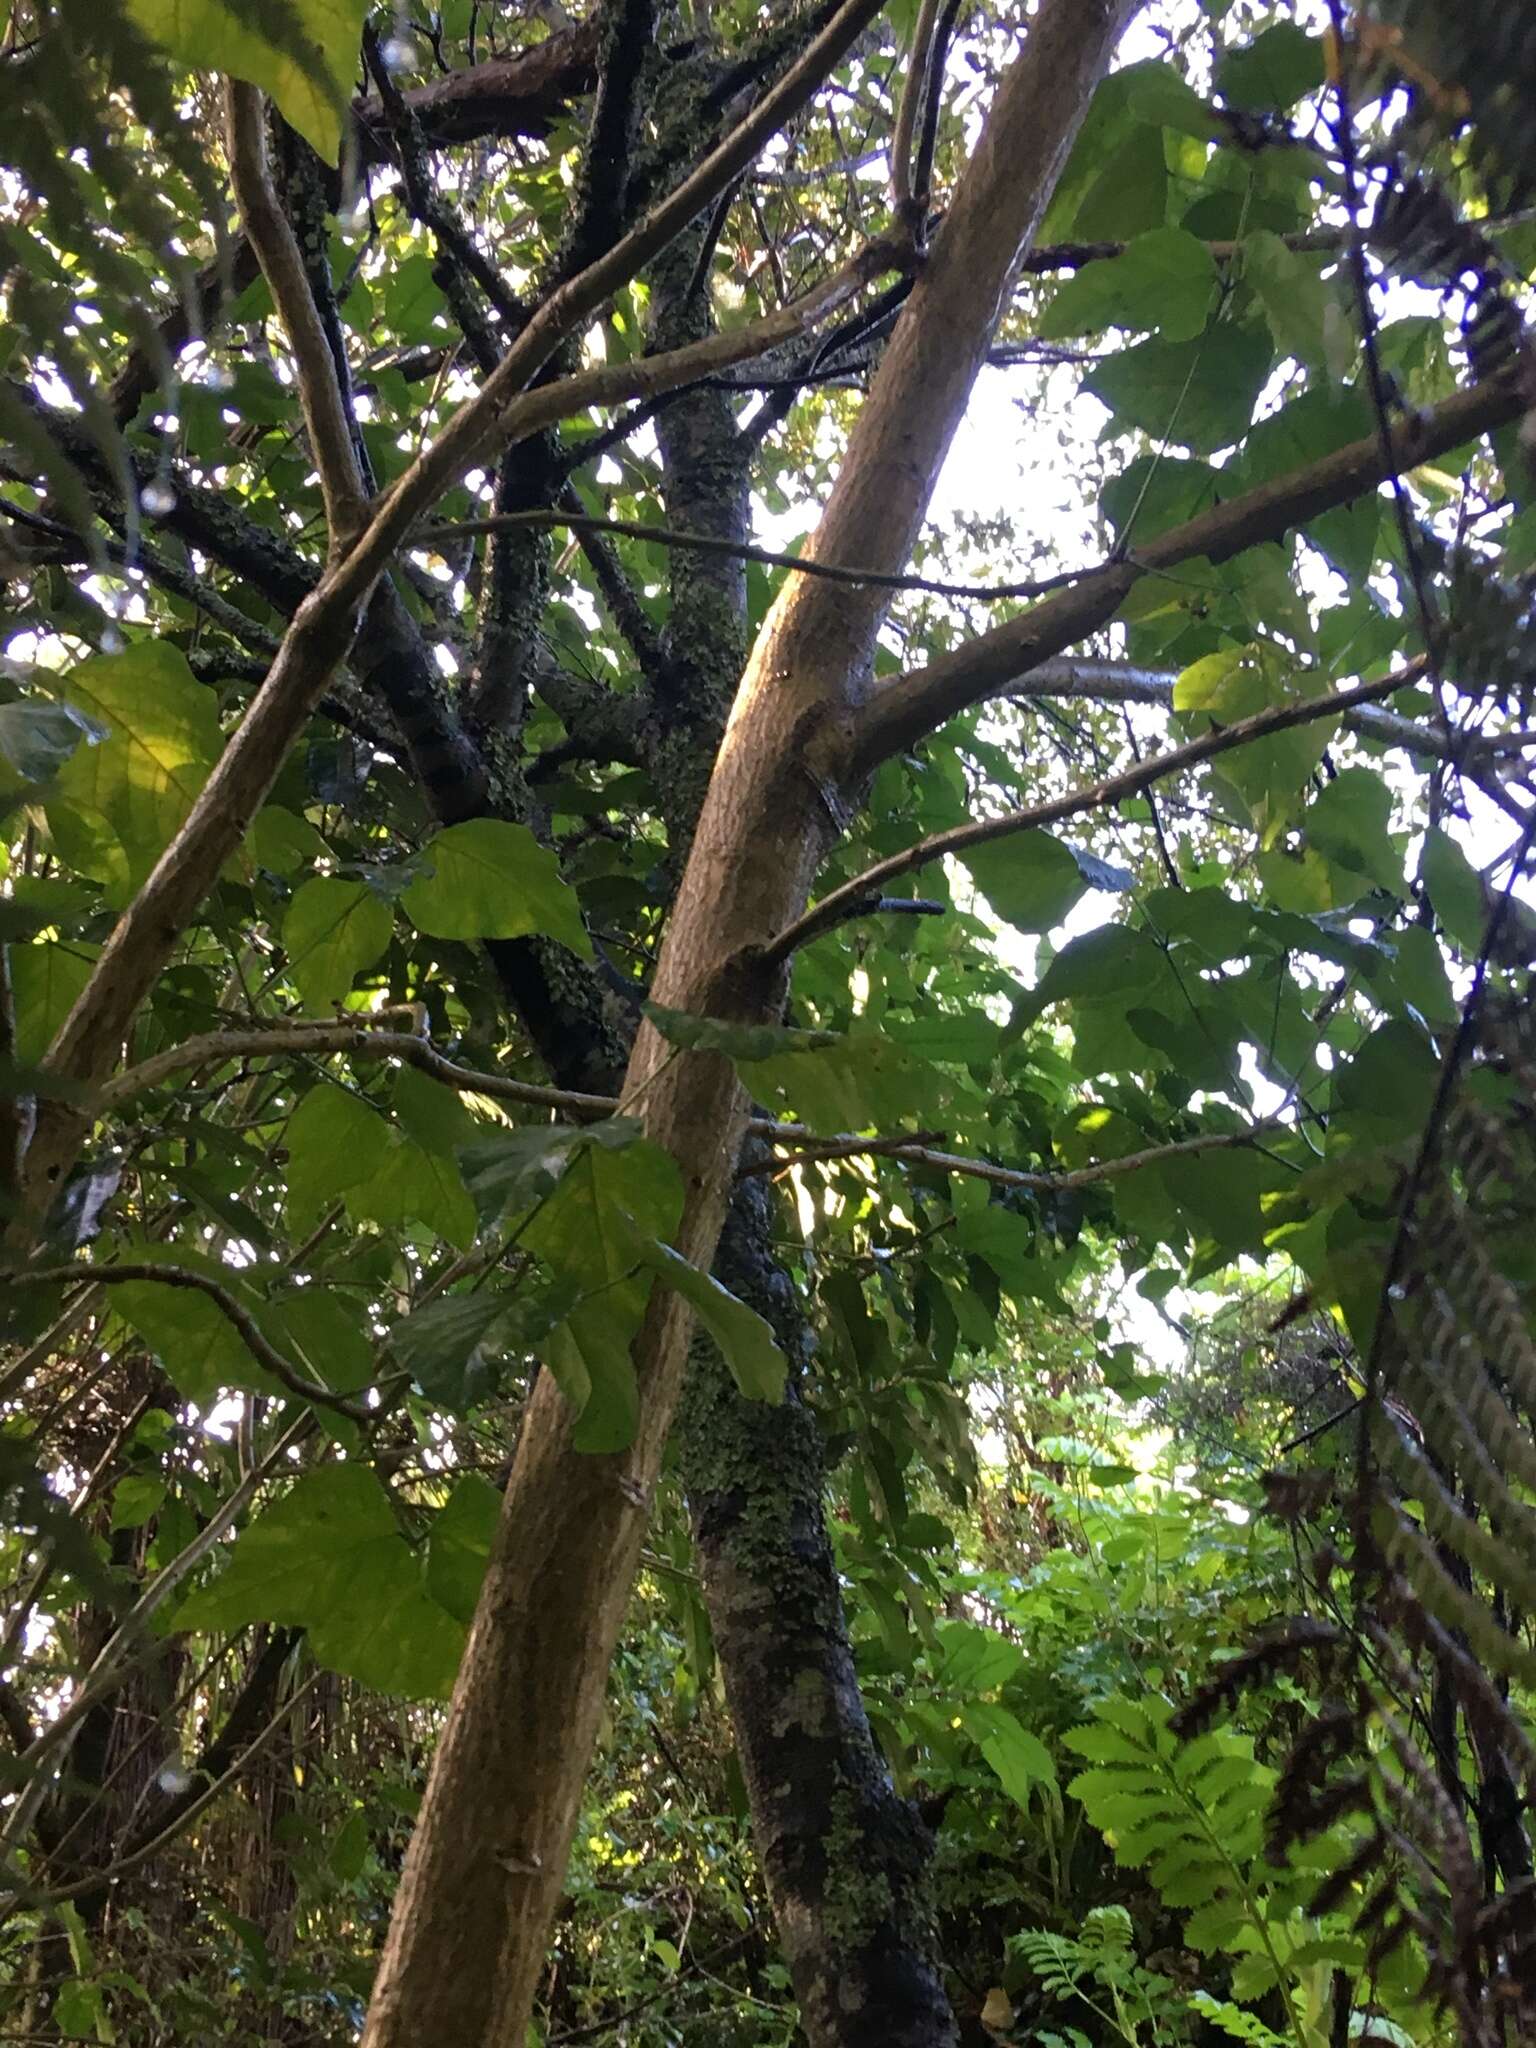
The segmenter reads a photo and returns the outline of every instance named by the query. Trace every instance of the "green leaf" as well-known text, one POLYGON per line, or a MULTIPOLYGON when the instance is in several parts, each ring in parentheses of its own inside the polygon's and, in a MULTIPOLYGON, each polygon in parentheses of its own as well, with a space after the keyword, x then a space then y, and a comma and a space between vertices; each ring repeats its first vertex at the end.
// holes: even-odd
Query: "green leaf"
MULTIPOLYGON (((206 1410, 225 1388, 241 1388, 289 1398, 258 1365, 235 1326, 203 1291, 157 1281, 137 1280, 113 1287, 112 1306, 155 1354, 182 1396, 206 1410)), ((259 1320, 262 1303, 242 1282, 237 1271, 212 1260, 183 1244, 170 1249, 152 1245, 138 1248, 138 1262, 174 1264, 196 1270, 219 1283, 259 1320)))
POLYGON ((1025 1728, 1016 1715, 1002 1706, 978 1703, 962 1706, 961 1717, 1010 1798, 1027 1811, 1032 1793, 1041 1789, 1054 1793, 1057 1787, 1057 1775, 1050 1754, 1038 1737, 1025 1728))
POLYGON ((328 848, 319 831, 305 818, 276 805, 267 805, 257 813, 246 839, 246 850, 254 863, 274 874, 286 876, 327 855, 328 848))
POLYGON ((415 1309, 390 1330, 389 1343, 396 1358, 428 1398, 452 1412, 465 1413, 488 1395, 494 1385, 495 1332, 508 1319, 509 1305, 505 1298, 490 1291, 446 1296, 415 1309))
MULTIPOLYGON (((1393 805, 1392 794, 1381 774, 1364 767, 1345 768, 1329 782, 1305 813, 1302 821, 1308 842, 1336 866, 1352 871, 1367 883, 1402 898, 1406 893, 1401 854, 1394 848, 1388 831, 1393 805)), ((1366 892, 1363 887, 1356 887, 1355 896, 1366 892)))
POLYGON ((331 165, 338 162, 353 74, 356 70, 366 0, 127 0, 129 13, 143 33, 191 68, 222 72, 257 85, 271 96, 285 117, 331 165))
POLYGON ((664 1284, 685 1297, 717 1344, 741 1394, 773 1403, 782 1398, 788 1365, 767 1321, 709 1274, 699 1269, 668 1245, 656 1242, 646 1248, 645 1259, 664 1284))
POLYGON ((889 1033, 860 1028, 822 1049, 781 1054, 770 1059, 740 1062, 742 1078, 755 1097, 782 1112, 798 1116, 819 1133, 900 1128, 903 1123, 929 1127, 939 1121, 942 1086, 935 1071, 889 1033))
POLYGON ((327 1011, 340 1003, 358 975, 378 961, 389 943, 393 922, 388 904, 363 883, 334 877, 315 877, 302 884, 289 903, 282 925, 282 942, 288 957, 289 973, 307 1010, 327 1011))
POLYGON ((119 1480, 113 1492, 110 1527, 112 1531, 140 1529, 158 1513, 168 1491, 165 1481, 152 1475, 129 1473, 119 1480))
POLYGON ((474 1143, 485 1127, 465 1106, 458 1092, 416 1068, 405 1066, 395 1073, 391 1102, 398 1128, 427 1150, 453 1154, 474 1143))
POLYGON ((352 1394, 369 1385, 374 1375, 373 1349, 367 1325, 350 1300, 319 1283, 290 1290, 265 1302, 261 1318, 268 1335, 306 1378, 337 1393, 352 1394))
MULTIPOLYGON (((1315 462, 1343 446, 1369 437, 1375 428, 1368 401, 1355 388, 1336 392, 1321 386, 1310 389, 1251 427, 1242 456, 1242 481, 1251 487, 1315 462)), ((1314 516, 1306 525, 1306 535, 1345 578, 1355 583, 1367 577, 1374 559, 1382 502, 1376 493, 1366 493, 1349 505, 1314 516)))
POLYGON ((1087 263, 1057 291, 1040 324, 1040 334, 1047 339, 1098 333, 1111 326, 1143 331, 1158 331, 1170 343, 1189 340, 1205 329, 1219 275, 1207 244, 1179 228, 1158 227, 1132 239, 1119 257, 1087 263))
POLYGON ((1061 842, 1043 831, 1031 830, 963 849, 959 857, 999 918, 1026 933, 1046 932, 1061 923, 1084 893, 1087 885, 1076 855, 1061 842))
POLYGON ((389 1126, 369 1105, 338 1087, 321 1083, 305 1094, 287 1125, 287 1200, 290 1219, 298 1230, 308 1229, 331 1203, 376 1174, 390 1148, 389 1126))
POLYGON ((1217 68, 1216 87, 1229 106, 1254 111, 1284 111, 1325 83, 1325 65, 1322 41, 1290 22, 1279 22, 1261 32, 1250 44, 1227 52, 1217 68))
POLYGON ((1094 366, 1084 385, 1107 406, 1121 427, 1135 428, 1159 443, 1165 441, 1208 455, 1244 439, 1255 403, 1273 365, 1273 346, 1267 333, 1225 322, 1188 341, 1145 341, 1094 366))
POLYGON ((1293 252, 1279 236, 1265 229, 1250 233, 1243 241, 1243 275, 1258 293, 1280 355, 1293 357, 1305 364, 1326 367, 1330 358, 1329 310, 1337 301, 1319 274, 1318 259, 1293 252))
POLYGON ((1057 1001, 1086 998, 1102 999, 1146 992, 1167 978, 1166 964, 1158 947, 1146 934, 1127 926, 1104 926, 1075 938, 1056 956, 1035 992, 1035 1002, 1041 1009, 1057 1001))
POLYGON ((340 1462, 307 1474, 240 1533, 220 1574, 185 1601, 176 1619, 180 1629, 221 1633, 262 1621, 304 1628, 317 1661, 384 1693, 412 1698, 443 1698, 452 1687, 464 1641, 463 1623, 428 1595, 419 1563, 397 1526, 388 1497, 374 1473, 359 1465, 340 1462))
POLYGON ((586 1147, 621 1148, 637 1141, 644 1132, 639 1119, 614 1117, 583 1126, 541 1125, 493 1131, 457 1148, 457 1159, 482 1223, 491 1223, 509 1212, 517 1212, 551 1192, 576 1156, 586 1147))
MULTIPOLYGON (((1211 768, 1213 778, 1236 794, 1239 806, 1229 806, 1240 819, 1245 810, 1264 847, 1270 847, 1296 813, 1309 777, 1313 774, 1337 725, 1333 716, 1318 716, 1309 722, 1250 741, 1221 755, 1211 768)), ((1189 666, 1175 682, 1174 709, 1204 712, 1223 725, 1236 723, 1261 711, 1328 693, 1310 673, 1297 671, 1279 649, 1269 643, 1221 650, 1189 666)))
POLYGON ((475 1207, 452 1156, 429 1150, 402 1134, 392 1133, 392 1141, 375 1173, 365 1182, 352 1186, 345 1198, 350 1215, 392 1231, 411 1219, 464 1250, 475 1240, 477 1221, 475 1207))
POLYGON ((49 940, 13 947, 10 953, 16 1060, 24 1065, 34 1065, 40 1061, 90 979, 94 960, 73 947, 49 940))
POLYGON ((432 868, 403 891, 402 906, 414 925, 432 937, 451 939, 514 939, 538 932, 559 941, 586 960, 592 957, 591 942, 582 923, 576 895, 560 876, 558 859, 523 826, 483 818, 447 828, 429 841, 423 858, 432 868))
POLYGON ((1435 916, 1456 945, 1470 960, 1480 952, 1487 920, 1482 880, 1458 844, 1437 826, 1426 833, 1423 857, 1423 878, 1435 916))
POLYGON ((572 1440, 581 1450, 614 1451, 632 1442, 637 1416, 637 1394, 629 1351, 653 1283, 647 1255, 650 1242, 674 1233, 682 1212, 682 1186, 674 1161, 657 1147, 641 1139, 617 1149, 586 1145, 524 1230, 521 1242, 551 1267, 558 1280, 579 1286, 583 1297, 546 1340, 544 1358, 578 1417, 572 1440))
POLYGON ((472 1620, 500 1514, 501 1495, 483 1476, 470 1472, 458 1480, 446 1504, 434 1518, 427 1545, 426 1586, 433 1599, 450 1614, 466 1625, 472 1620))

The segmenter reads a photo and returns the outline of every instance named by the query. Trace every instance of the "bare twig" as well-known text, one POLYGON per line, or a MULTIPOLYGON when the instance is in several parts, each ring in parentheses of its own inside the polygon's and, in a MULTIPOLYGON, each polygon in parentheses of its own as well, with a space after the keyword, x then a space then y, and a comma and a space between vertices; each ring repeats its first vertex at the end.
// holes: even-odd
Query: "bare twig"
MULTIPOLYGON (((382 500, 346 566, 339 589, 354 597, 367 589, 420 515, 475 462, 506 446, 514 434, 531 433, 565 415, 568 405, 546 413, 547 397, 529 388, 564 340, 711 203, 749 165, 764 143, 807 102, 830 70, 880 9, 880 0, 848 0, 769 93, 692 172, 604 254, 560 286, 535 311, 481 391, 464 404, 382 500)), ((611 394, 582 399, 585 405, 672 388, 656 366, 664 360, 687 372, 678 381, 724 364, 701 360, 697 372, 684 363, 695 351, 683 348, 668 356, 611 366, 561 381, 568 391, 582 386, 611 394)))
POLYGON ((530 527, 565 526, 578 533, 612 534, 681 549, 729 557, 839 583, 937 595, 983 603, 1039 597, 1093 571, 1065 572, 1047 578, 1005 583, 982 583, 942 580, 824 562, 711 534, 595 515, 562 504, 425 527, 408 536, 405 545, 411 548, 431 547, 450 540, 530 527))
POLYGON ((189 1543, 155 1575, 98 1653, 83 1681, 54 1719, 41 1730, 23 1759, 31 1775, 11 1806, 0 1834, 0 1863, 5 1865, 27 1836, 52 1783, 53 1772, 39 1768, 49 1757, 66 1757, 87 1715, 120 1684, 132 1665, 153 1618, 220 1541, 265 1482, 315 1426, 313 1413, 305 1413, 291 1422, 256 1466, 242 1478, 189 1543))
MULTIPOLYGON (((104 1091, 98 1106, 114 1106, 181 1071, 237 1057, 334 1053, 401 1059, 453 1089, 564 1112, 582 1118, 611 1116, 621 1108, 618 1098, 531 1084, 457 1065, 419 1036, 351 1026, 303 1023, 291 1026, 207 1034, 168 1049, 122 1075, 104 1091)), ((984 1158, 933 1150, 934 1133, 819 1135, 801 1123, 754 1117, 747 1126, 749 1136, 772 1145, 801 1147, 789 1158, 763 1159, 742 1169, 742 1177, 777 1173, 792 1165, 863 1156, 888 1156, 1001 1185, 1042 1190, 1066 1190, 1130 1171, 1167 1156, 1245 1145, 1279 1124, 1272 1119, 1237 1133, 1208 1134, 1064 1173, 1011 1168, 984 1158)), ((128 1269, 70 1266, 46 1275, 107 1279, 128 1269)), ((164 1277, 169 1268, 147 1267, 133 1277, 164 1277)), ((180 1284, 202 1284, 198 1275, 189 1275, 180 1284)))
POLYGON ((323 1053, 398 1059, 457 1089, 498 1099, 593 1116, 610 1116, 618 1106, 615 1098, 542 1086, 455 1065, 418 1034, 316 1020, 203 1034, 166 1049, 113 1079, 97 1094, 97 1107, 106 1110, 153 1088, 176 1074, 238 1057, 304 1057, 323 1053))

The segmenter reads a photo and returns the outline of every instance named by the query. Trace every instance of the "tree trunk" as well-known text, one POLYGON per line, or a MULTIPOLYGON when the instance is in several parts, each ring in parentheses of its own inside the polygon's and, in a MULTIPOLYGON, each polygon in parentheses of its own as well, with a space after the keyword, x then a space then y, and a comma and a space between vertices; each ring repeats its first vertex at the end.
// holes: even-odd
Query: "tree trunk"
MULTIPOLYGON (((645 1510, 676 1407, 688 1349, 689 1317, 674 1295, 653 1300, 635 1348, 642 1415, 630 1450, 596 1457, 573 1450, 569 1409, 547 1374, 530 1400, 492 1558, 404 1873, 364 2037, 366 2048, 407 2048, 427 2039, 522 2048, 644 1526, 645 1510)), ((1006 80, 857 424, 813 546, 816 557, 900 570, 907 559, 942 460, 1090 92, 1137 0, 1047 0, 1006 80)), ((753 1022, 777 1017, 783 1002, 783 977, 753 959, 804 906, 817 862, 846 815, 845 765, 882 605, 881 593, 792 580, 760 632, 725 733, 657 975, 656 1000, 671 1007, 753 1022)), ((708 1053, 667 1060, 662 1040, 643 1026, 627 1078, 651 1137, 678 1160, 687 1200, 677 1248, 697 1264, 713 1263, 744 1124, 741 1092, 728 1060, 708 1053)))
MULTIPOLYGON (((696 1336, 678 1416, 677 1442, 710 1616, 747 1789, 756 1843, 807 2037, 818 2048, 943 2048, 957 2038, 938 1951, 929 1884, 931 1840, 914 1807, 896 1792, 874 1743, 855 1672, 823 1507, 822 1445, 818 1426, 792 1384, 784 1404, 774 1407, 741 1398, 706 1336, 696 1336)), ((774 1205, 761 1179, 740 1183, 721 1237, 716 1275, 771 1323, 798 1376, 807 1335, 794 1289, 766 1244, 774 1205)))

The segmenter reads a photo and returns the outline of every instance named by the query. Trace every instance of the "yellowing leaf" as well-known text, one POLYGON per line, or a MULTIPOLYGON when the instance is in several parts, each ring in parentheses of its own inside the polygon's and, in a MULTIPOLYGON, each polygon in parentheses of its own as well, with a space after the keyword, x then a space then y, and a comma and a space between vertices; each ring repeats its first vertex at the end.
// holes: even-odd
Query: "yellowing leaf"
POLYGON ((196 681, 180 651, 168 643, 144 642, 121 654, 90 659, 71 672, 64 685, 68 698, 106 733, 102 741, 77 748, 56 779, 61 824, 74 806, 87 828, 100 819, 124 849, 133 881, 141 880, 186 818, 223 744, 212 693, 196 681))
POLYGON ((144 34, 176 58, 194 68, 220 71, 259 86, 270 95, 284 116, 330 164, 338 161, 351 76, 355 68, 367 0, 128 0, 128 11, 144 34))

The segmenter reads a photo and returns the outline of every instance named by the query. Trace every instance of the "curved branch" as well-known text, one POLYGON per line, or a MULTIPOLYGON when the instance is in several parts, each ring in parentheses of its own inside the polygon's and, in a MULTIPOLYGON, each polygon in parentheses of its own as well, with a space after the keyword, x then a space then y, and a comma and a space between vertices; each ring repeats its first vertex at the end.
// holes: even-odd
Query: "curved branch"
POLYGON ((992 584, 941 580, 834 563, 732 540, 719 535, 600 516, 562 505, 536 508, 425 527, 406 537, 405 547, 413 548, 520 528, 565 526, 577 534, 610 534, 707 554, 725 556, 847 585, 923 593, 979 602, 991 602, 1038 597, 1090 572, 1067 572, 1044 579, 992 584))
POLYGON ((253 86, 230 79, 226 89, 227 144, 233 187, 248 237, 257 254, 293 351, 300 397, 324 499, 333 555, 349 541, 366 520, 368 501, 336 366, 308 281, 300 249, 273 186, 268 163, 260 92, 253 86))
POLYGON ((168 1048, 114 1078, 97 1093, 97 1108, 106 1110, 154 1088, 177 1073, 236 1058, 323 1053, 398 1059, 455 1089, 501 1100, 595 1116, 610 1116, 618 1107, 616 1098, 542 1086, 457 1065, 436 1050, 425 1038, 413 1033, 370 1029, 365 1025, 317 1023, 261 1027, 207 1033, 168 1048))
POLYGON ((760 958, 764 965, 780 962, 814 938, 859 913, 886 882, 942 856, 1022 831, 1045 827, 1086 812, 1100 810, 1146 790, 1159 781, 1246 744, 1390 695, 1424 672, 1425 662, 1421 659, 1392 674, 1341 692, 1275 707, 1228 726, 1221 726, 1181 747, 1149 757, 1129 769, 1040 803, 937 833, 885 859, 830 892, 768 945, 760 958))
POLYGON ((1287 1127, 1279 1116, 1261 1120, 1239 1131, 1205 1133, 1061 1172, 1015 1169, 975 1155, 958 1155, 934 1149, 915 1138, 911 1140, 832 1139, 787 1158, 759 1161, 742 1168, 740 1178, 777 1174, 796 1164, 829 1163, 856 1156, 888 1157, 962 1177, 977 1178, 995 1185, 1054 1195, 1090 1186, 1172 1159, 1214 1151, 1245 1148, 1287 1127))

